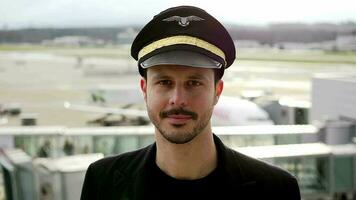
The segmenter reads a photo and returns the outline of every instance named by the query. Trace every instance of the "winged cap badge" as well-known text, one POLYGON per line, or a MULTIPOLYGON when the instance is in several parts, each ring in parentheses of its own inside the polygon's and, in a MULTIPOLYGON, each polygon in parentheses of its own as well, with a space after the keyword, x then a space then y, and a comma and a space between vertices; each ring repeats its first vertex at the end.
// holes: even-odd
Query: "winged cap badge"
POLYGON ((205 19, 192 15, 190 16, 185 17, 177 16, 173 16, 162 20, 162 21, 166 21, 170 22, 173 21, 177 21, 179 25, 185 27, 189 25, 191 21, 201 21, 205 19))

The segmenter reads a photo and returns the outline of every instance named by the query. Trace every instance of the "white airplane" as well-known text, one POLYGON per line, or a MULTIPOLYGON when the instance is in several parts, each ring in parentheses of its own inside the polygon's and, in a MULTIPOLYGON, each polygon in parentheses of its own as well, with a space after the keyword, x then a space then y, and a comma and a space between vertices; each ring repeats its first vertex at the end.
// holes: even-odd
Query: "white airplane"
POLYGON ((18 103, 14 103, 2 104, 0 102, 0 125, 4 125, 8 123, 9 121, 7 116, 16 116, 20 114, 21 112, 21 108, 19 104, 18 103))
MULTIPOLYGON (((250 101, 234 97, 221 96, 217 104, 214 109, 212 117, 212 122, 213 126, 226 126, 249 125, 270 125, 274 123, 269 117, 268 113, 261 108, 256 104, 250 101)), ((82 111, 99 113, 108 114, 117 114, 127 116, 138 117, 143 118, 149 121, 147 113, 145 110, 132 109, 128 108, 117 108, 100 106, 84 105, 80 105, 72 104, 69 102, 65 102, 64 107, 68 109, 82 111)))
POLYGON ((4 125, 8 123, 8 119, 3 117, 0 117, 0 125, 4 125))
POLYGON ((274 124, 272 120, 269 117, 268 113, 260 107, 255 103, 247 100, 235 97, 221 96, 217 104, 214 109, 212 117, 212 126, 226 126, 249 125, 270 125, 274 124))

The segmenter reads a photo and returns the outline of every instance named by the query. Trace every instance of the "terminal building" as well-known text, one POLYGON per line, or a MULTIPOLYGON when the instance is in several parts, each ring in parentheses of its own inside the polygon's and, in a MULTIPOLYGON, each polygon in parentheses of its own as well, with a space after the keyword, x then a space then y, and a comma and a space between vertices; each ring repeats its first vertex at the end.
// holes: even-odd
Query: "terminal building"
MULTIPOLYGON (((356 199, 356 193, 356 75, 339 74, 331 76, 322 75, 316 76, 313 80, 312 100, 310 104, 282 101, 266 106, 266 110, 273 119, 278 122, 274 125, 242 126, 227 126, 213 127, 213 131, 228 146, 242 153, 282 167, 295 175, 298 180, 303 199, 356 199)), ((83 128, 28 126, 18 127, 1 127, 0 132, 0 144, 2 148, 0 155, 0 163, 2 171, 2 182, 6 199, 16 200, 59 199, 70 200, 78 199, 87 166, 92 162, 103 157, 134 150, 151 144, 154 140, 154 127, 148 126, 91 127, 83 128)))

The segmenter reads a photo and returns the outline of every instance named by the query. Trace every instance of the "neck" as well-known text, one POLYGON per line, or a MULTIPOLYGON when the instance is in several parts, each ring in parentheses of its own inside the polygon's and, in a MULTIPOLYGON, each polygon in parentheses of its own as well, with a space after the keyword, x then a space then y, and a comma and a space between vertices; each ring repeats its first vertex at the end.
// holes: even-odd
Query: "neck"
POLYGON ((168 175, 175 178, 180 179, 192 180, 202 178, 206 176, 210 173, 216 168, 217 164, 217 154, 210 125, 207 129, 198 135, 191 141, 187 143, 183 144, 176 144, 168 142, 156 129, 156 139, 157 147, 156 162, 159 168, 163 171, 168 175))

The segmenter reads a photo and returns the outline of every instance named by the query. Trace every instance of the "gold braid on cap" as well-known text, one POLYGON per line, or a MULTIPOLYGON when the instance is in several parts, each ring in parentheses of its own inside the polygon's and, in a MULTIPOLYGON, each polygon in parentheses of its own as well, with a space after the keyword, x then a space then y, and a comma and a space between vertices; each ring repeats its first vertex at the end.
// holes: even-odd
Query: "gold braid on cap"
POLYGON ((225 54, 221 49, 214 45, 208 42, 198 38, 190 36, 182 35, 177 35, 179 36, 174 36, 161 39, 153 42, 147 45, 140 50, 138 54, 138 59, 139 59, 157 49, 168 46, 180 44, 185 44, 199 47, 209 51, 214 54, 220 57, 225 61, 224 66, 226 66, 226 61, 225 54))

